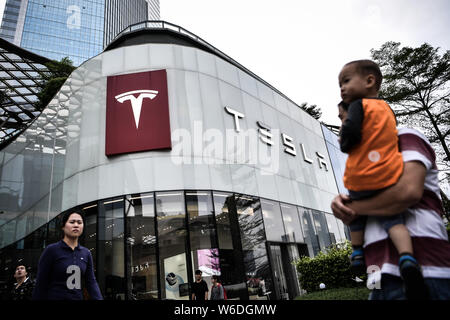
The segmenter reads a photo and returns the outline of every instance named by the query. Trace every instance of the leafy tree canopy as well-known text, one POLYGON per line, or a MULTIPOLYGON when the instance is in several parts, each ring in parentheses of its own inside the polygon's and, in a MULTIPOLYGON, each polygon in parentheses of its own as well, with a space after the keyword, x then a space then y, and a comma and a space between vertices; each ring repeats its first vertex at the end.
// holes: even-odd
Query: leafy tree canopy
POLYGON ((307 112, 309 114, 317 120, 319 120, 322 115, 322 112, 319 106, 318 108, 317 105, 309 105, 305 102, 300 105, 300 108, 307 112))
POLYGON ((383 81, 379 96, 388 101, 393 108, 401 125, 418 128, 427 136, 436 151, 438 166, 442 172, 449 172, 450 164, 450 51, 446 51, 441 54, 439 48, 435 48, 426 43, 416 48, 408 47, 401 47, 399 42, 386 42, 379 50, 371 49, 371 56, 379 64, 383 74, 383 81))
POLYGON ((50 102, 75 68, 71 60, 67 56, 59 61, 52 61, 46 64, 49 71, 41 73, 42 80, 39 85, 40 89, 37 95, 39 99, 37 107, 41 109, 45 108, 50 102))

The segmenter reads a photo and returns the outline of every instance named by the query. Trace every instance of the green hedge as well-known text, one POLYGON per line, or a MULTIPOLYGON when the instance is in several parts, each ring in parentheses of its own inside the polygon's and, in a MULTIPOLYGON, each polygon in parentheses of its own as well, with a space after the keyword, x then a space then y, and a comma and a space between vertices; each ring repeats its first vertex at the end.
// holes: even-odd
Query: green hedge
MULTIPOLYGON (((320 290, 319 285, 320 283, 324 283, 327 289, 335 288, 352 287, 365 285, 365 281, 364 281, 359 284, 354 281, 355 276, 351 273, 349 257, 352 251, 351 244, 347 240, 347 242, 331 246, 323 252, 321 251, 316 257, 312 258, 306 256, 294 261, 294 263, 299 274, 299 278, 302 289, 306 290, 308 293, 320 290)), ((362 274, 360 278, 364 280, 366 277, 362 274)))

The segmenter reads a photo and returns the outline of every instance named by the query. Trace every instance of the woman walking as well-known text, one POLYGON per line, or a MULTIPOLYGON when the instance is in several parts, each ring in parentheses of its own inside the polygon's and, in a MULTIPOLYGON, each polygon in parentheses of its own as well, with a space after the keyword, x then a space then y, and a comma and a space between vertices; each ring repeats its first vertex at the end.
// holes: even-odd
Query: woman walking
POLYGON ((87 248, 80 246, 78 240, 83 232, 84 224, 84 217, 82 213, 73 211, 65 213, 62 220, 62 229, 64 233, 63 239, 56 243, 49 245, 42 254, 39 261, 36 281, 33 293, 33 300, 83 300, 83 295, 82 286, 84 285, 92 300, 103 300, 94 274, 92 257, 90 252, 87 248))

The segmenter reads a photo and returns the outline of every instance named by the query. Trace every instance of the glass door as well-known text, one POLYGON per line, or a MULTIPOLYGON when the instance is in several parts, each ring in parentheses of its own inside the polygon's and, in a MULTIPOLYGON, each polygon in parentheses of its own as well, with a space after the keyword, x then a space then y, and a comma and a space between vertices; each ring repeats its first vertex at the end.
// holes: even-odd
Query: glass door
POLYGON ((278 300, 287 300, 289 297, 288 288, 286 280, 286 275, 284 271, 283 265, 283 261, 281 248, 279 244, 270 244, 270 253, 271 257, 273 278, 274 280, 275 298, 278 300))

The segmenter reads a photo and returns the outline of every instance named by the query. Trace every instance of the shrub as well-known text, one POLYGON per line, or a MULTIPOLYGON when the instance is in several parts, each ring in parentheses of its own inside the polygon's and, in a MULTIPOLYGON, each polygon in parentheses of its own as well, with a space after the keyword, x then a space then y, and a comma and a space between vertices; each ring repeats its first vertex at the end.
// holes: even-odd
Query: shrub
MULTIPOLYGON (((349 257, 352 251, 351 244, 347 240, 347 242, 330 246, 323 252, 321 251, 317 256, 312 258, 306 256, 294 261, 294 263, 299 274, 299 278, 302 289, 306 290, 308 293, 319 290, 319 284, 324 283, 327 289, 349 287, 353 287, 359 285, 353 280, 356 276, 351 273, 349 257)), ((363 274, 358 277, 364 279, 366 278, 363 274)), ((364 286, 364 281, 359 284, 364 286)))

